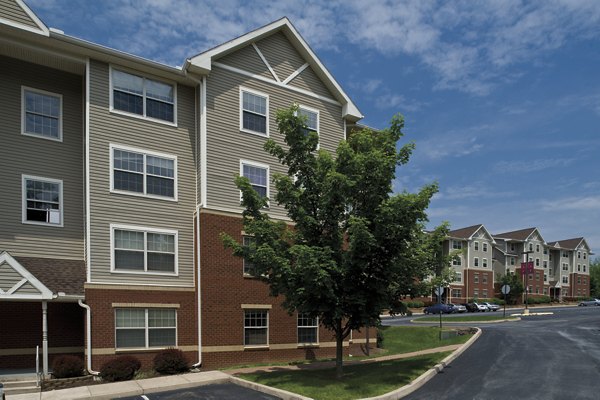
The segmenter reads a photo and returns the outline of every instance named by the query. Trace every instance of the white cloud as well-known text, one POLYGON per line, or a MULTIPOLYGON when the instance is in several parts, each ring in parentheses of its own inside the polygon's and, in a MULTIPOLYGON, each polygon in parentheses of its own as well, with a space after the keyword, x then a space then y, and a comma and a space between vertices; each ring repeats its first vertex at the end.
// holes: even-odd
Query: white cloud
POLYGON ((542 208, 546 211, 557 211, 559 212, 567 210, 588 211, 600 211, 600 196, 588 196, 586 197, 569 197, 552 200, 546 200, 541 202, 542 208))
POLYGON ((495 163, 493 169, 498 172, 513 172, 517 173, 522 172, 532 172, 544 170, 549 168, 564 167, 570 165, 577 160, 573 158, 553 158, 551 159, 541 159, 522 161, 502 161, 495 163))

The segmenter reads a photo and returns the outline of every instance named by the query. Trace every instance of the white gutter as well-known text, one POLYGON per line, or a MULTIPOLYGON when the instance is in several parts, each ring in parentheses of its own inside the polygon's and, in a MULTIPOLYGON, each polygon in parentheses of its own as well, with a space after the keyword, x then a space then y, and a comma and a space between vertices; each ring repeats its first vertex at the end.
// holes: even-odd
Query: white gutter
POLYGON ((92 370, 92 364, 91 359, 92 355, 91 332, 91 308, 87 305, 80 299, 77 303, 82 307, 86 309, 86 325, 87 333, 86 331, 87 339, 87 370, 89 374, 94 375, 99 375, 99 372, 92 370))

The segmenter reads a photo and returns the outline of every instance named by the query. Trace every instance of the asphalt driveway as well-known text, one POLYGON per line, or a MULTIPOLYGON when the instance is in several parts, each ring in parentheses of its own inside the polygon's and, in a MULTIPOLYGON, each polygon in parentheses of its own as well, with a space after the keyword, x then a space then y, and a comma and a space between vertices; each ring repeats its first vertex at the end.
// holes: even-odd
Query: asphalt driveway
POLYGON ((217 384, 201 386, 194 388, 177 390, 166 392, 129 397, 119 398, 121 400, 212 400, 276 400, 280 398, 249 389, 230 383, 224 384, 217 384))

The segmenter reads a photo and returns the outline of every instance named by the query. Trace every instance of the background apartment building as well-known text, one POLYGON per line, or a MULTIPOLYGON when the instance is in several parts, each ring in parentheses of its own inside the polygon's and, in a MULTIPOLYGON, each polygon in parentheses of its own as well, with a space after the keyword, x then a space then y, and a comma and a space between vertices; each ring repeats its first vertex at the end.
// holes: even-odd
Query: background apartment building
MULTIPOLYGON (((89 367, 96 371, 104 361, 121 354, 133 354, 147 365, 159 348, 176 347, 184 351, 192 362, 210 368, 231 364, 334 355, 335 344, 330 333, 315 320, 302 315, 288 315, 268 293, 268 287, 247 273, 251 267, 224 248, 219 235, 223 232, 244 241, 239 192, 232 181, 236 174, 248 177, 258 192, 272 198, 271 174, 286 171, 262 149, 267 137, 283 143, 275 122, 275 112, 296 103, 320 138, 320 148, 332 151, 362 115, 289 21, 282 19, 188 59, 179 69, 68 36, 45 26, 22 0, 2 0, 0 8, 0 102, 3 106, 0 128, 4 152, 0 177, 3 183, 0 234, 0 311, 4 317, 0 329, 0 368, 34 367, 35 345, 42 345, 46 364, 55 354, 91 354, 89 367)), ((285 210, 273 203, 267 211, 274 218, 286 220, 285 210)), ((354 343, 364 342, 364 333, 354 333, 354 343)))

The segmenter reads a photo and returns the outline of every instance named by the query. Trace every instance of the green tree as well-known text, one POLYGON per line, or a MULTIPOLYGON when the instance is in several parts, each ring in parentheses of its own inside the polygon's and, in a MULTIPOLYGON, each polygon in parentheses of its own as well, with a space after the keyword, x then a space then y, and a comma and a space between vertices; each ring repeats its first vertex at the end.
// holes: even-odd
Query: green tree
POLYGON ((506 298, 507 304, 517 304, 521 297, 524 291, 524 288, 522 280, 520 276, 514 273, 508 273, 497 278, 499 287, 497 289, 498 293, 501 287, 506 284, 510 286, 510 291, 506 298))
POLYGON ((589 271, 590 275, 590 296, 597 298, 600 298, 600 257, 596 257, 594 261, 590 263, 589 271))
POLYGON ((272 296, 283 295, 283 306, 291 313, 296 311, 318 318, 322 325, 334 332, 336 343, 336 376, 342 378, 343 340, 354 330, 378 324, 381 311, 388 308, 396 294, 392 288, 394 284, 406 278, 405 270, 410 253, 411 242, 419 239, 431 197, 438 190, 436 185, 428 185, 416 194, 404 192, 393 196, 391 184, 397 167, 408 162, 414 144, 408 144, 396 149, 402 134, 403 120, 401 116, 394 117, 389 128, 379 131, 367 129, 353 132, 348 139, 339 144, 335 156, 324 150, 317 150, 318 134, 307 129, 304 117, 298 115, 298 106, 277 112, 277 123, 287 147, 280 146, 273 140, 268 140, 264 149, 289 170, 286 175, 274 174, 273 182, 277 192, 274 200, 285 208, 294 225, 290 229, 284 222, 271 220, 265 211, 270 201, 257 195, 247 178, 237 177, 235 181, 242 193, 244 231, 255 238, 246 246, 223 234, 224 245, 233 249, 234 255, 243 257, 255 265, 255 276, 267 282, 272 296))

